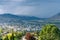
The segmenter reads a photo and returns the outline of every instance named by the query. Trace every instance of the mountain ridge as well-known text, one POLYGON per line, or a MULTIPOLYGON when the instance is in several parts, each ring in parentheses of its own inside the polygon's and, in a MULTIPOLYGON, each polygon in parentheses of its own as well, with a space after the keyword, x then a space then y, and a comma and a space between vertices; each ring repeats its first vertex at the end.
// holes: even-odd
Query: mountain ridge
POLYGON ((40 20, 40 18, 33 16, 24 16, 20 15, 22 16, 18 15, 8 14, 0 14, 0 23, 4 23, 15 22, 13 23, 17 22, 18 23, 23 21, 24 19, 25 21, 32 20, 40 20))
POLYGON ((60 13, 57 14, 49 18, 51 20, 60 20, 60 13))

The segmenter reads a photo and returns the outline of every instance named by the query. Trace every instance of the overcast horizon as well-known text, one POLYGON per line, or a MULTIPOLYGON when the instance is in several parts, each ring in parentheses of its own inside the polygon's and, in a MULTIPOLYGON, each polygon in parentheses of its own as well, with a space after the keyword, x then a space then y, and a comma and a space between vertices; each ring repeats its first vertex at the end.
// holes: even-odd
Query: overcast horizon
POLYGON ((60 0, 0 0, 0 14, 7 13, 9 13, 17 15, 23 15, 34 16, 43 18, 47 18, 52 16, 60 12, 60 0))

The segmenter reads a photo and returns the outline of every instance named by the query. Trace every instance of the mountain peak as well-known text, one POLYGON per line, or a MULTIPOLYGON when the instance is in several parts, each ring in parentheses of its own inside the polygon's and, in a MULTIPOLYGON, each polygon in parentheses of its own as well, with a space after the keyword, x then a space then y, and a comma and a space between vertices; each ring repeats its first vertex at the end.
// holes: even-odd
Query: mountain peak
POLYGON ((3 13, 5 14, 0 14, 3 15, 14 15, 10 13, 3 13))
POLYGON ((52 20, 60 20, 60 13, 59 13, 55 15, 50 18, 52 20))
POLYGON ((39 20, 40 18, 34 16, 30 16, 22 15, 16 15, 9 13, 3 13, 5 14, 0 14, 0 18, 6 19, 7 18, 11 20, 11 19, 15 19, 16 21, 16 19, 23 20, 39 20))
POLYGON ((60 15, 60 13, 56 14, 59 15, 60 15))
POLYGON ((2 14, 5 15, 11 15, 13 14, 5 13, 7 14, 2 14))

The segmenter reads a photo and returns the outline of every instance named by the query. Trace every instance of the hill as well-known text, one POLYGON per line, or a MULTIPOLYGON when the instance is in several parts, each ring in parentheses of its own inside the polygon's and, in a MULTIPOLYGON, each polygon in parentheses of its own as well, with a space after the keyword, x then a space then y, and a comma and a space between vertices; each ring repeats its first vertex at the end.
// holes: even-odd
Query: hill
POLYGON ((40 20, 40 18, 32 16, 27 16, 19 15, 7 14, 0 14, 0 23, 12 23, 10 22, 18 23, 24 21, 22 20, 26 21, 35 20, 40 20))
POLYGON ((57 14, 49 18, 51 20, 59 20, 60 22, 60 13, 57 14))
POLYGON ((18 24, 16 23, 23 24, 30 24, 41 25, 39 26, 46 24, 57 24, 59 27, 60 23, 60 13, 57 14, 49 18, 39 18, 34 16, 30 16, 20 15, 15 15, 7 13, 3 14, 0 14, 0 23, 4 24, 2 23, 13 24, 18 24))
POLYGON ((54 24, 58 26, 59 28, 60 26, 60 13, 57 14, 47 19, 48 20, 44 22, 47 22, 49 24, 54 24))

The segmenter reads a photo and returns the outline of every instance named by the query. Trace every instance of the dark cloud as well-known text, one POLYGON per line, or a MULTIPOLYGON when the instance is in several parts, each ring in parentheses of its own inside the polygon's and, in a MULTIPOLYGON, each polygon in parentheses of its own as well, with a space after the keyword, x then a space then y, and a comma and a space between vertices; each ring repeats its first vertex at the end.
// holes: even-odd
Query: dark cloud
POLYGON ((60 2, 59 4, 60 0, 0 0, 0 12, 1 14, 6 12, 7 14, 7 12, 19 15, 19 14, 22 15, 29 15, 30 17, 30 15, 39 17, 49 17, 59 12, 60 12, 60 2), (49 15, 50 16, 48 16, 48 15, 49 15))

